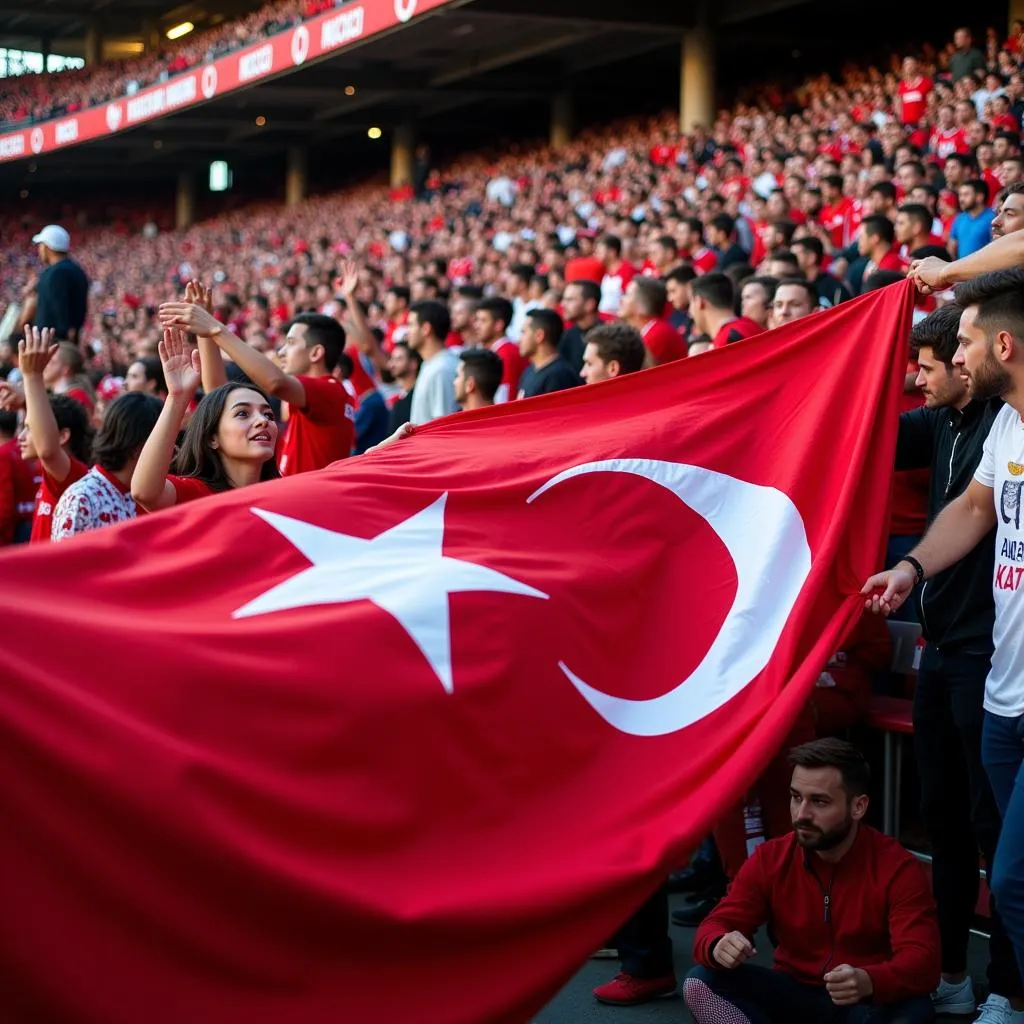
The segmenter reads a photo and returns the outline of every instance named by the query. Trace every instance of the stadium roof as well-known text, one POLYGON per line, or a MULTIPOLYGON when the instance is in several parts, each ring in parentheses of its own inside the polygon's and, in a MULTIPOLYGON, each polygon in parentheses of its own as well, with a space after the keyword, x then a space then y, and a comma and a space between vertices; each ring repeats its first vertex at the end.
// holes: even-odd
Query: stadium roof
MULTIPOLYGON (((552 95, 567 89, 584 101, 620 88, 652 93, 661 108, 673 105, 678 97, 678 65, 681 34, 696 21, 698 0, 670 3, 665 0, 557 0, 453 0, 405 25, 366 38, 232 92, 144 122, 112 136, 31 157, 0 165, 0 183, 10 186, 68 183, 89 185, 170 180, 179 169, 205 169, 211 160, 282 162, 290 145, 316 147, 338 162, 352 159, 361 144, 365 154, 367 126, 378 125, 385 131, 404 123, 416 123, 431 142, 445 136, 473 140, 475 125, 489 129, 516 110, 533 104, 533 125, 546 133, 547 105, 552 95)), ((9 0, 0 13, 0 26, 35 16, 27 12, 79 11, 81 16, 107 11, 135 17, 163 9, 156 0, 9 0)), ((794 0, 721 0, 716 13, 721 25, 792 4, 794 0)), ((196 7, 181 6, 170 14, 181 19, 196 7)), ((374 156, 380 167, 387 159, 378 146, 374 156)))
POLYGON ((0 6, 0 45, 37 50, 42 39, 48 40, 52 51, 74 56, 83 55, 85 34, 92 25, 98 27, 104 35, 113 38, 142 37, 148 24, 160 29, 188 20, 198 25, 216 23, 260 6, 259 0, 186 0, 180 4, 172 0, 5 0, 0 6))

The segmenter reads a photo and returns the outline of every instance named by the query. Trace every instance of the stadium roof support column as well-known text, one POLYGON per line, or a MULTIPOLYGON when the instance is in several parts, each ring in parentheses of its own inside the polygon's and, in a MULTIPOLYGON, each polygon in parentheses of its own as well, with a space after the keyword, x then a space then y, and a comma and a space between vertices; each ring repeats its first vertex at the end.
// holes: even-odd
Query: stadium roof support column
POLYGON ((307 150, 300 146, 290 146, 287 155, 287 161, 285 187, 285 202, 287 207, 293 207, 299 204, 305 199, 307 190, 307 150))
POLYGON ((103 39, 101 29, 97 20, 93 19, 89 23, 86 29, 84 39, 84 57, 86 65, 90 66, 101 62, 103 54, 103 39))
POLYGON ((552 95, 551 102, 550 134, 549 139, 551 149, 560 150, 569 145, 573 136, 574 102, 572 93, 566 89, 552 95))
POLYGON ((184 230, 191 226, 194 220, 195 210, 195 182, 194 175, 189 171, 181 171, 178 175, 177 182, 175 212, 175 225, 178 230, 184 230))
POLYGON ((390 182, 392 189, 413 184, 414 174, 414 163, 415 129, 411 124, 401 124, 396 127, 393 134, 391 145, 391 159, 390 182))
POLYGON ((707 4, 703 3, 695 26, 684 33, 682 44, 680 82, 680 127, 683 132, 691 132, 695 124, 711 126, 714 120, 715 74, 715 39, 707 13, 707 4))
POLYGON ((161 47, 161 35, 157 24, 151 20, 145 20, 142 24, 142 40, 146 53, 158 53, 161 47))

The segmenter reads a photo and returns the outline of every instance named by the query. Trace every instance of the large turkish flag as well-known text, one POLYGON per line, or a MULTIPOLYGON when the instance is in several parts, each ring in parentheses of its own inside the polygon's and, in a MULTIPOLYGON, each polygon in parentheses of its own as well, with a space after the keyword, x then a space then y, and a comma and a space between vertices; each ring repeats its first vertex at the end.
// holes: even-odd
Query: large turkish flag
POLYGON ((0 1017, 6 1022, 279 1024, 525 1022, 706 832, 778 747, 826 661, 860 612, 859 584, 881 564, 912 299, 910 284, 887 289, 723 350, 592 387, 442 420, 388 449, 311 474, 220 496, 74 540, 0 558, 3 678, 0 688, 0 1017))

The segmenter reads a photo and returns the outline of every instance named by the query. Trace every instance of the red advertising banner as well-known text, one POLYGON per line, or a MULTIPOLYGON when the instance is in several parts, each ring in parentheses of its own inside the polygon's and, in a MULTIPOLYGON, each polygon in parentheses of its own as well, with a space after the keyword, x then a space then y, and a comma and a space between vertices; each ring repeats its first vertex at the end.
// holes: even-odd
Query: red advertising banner
POLYGON ((190 107, 284 72, 408 22, 454 0, 363 0, 328 12, 262 41, 122 98, 63 117, 0 134, 0 163, 51 152, 114 134, 150 120, 190 107))

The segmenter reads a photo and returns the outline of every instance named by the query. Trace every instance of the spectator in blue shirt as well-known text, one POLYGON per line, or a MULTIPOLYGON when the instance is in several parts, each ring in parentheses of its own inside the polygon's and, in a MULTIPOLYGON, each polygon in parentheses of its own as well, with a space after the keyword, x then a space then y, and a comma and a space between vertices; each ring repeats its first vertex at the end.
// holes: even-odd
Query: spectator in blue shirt
POLYGON ((950 231, 949 248, 954 259, 965 257, 987 245, 991 238, 991 225, 996 213, 988 206, 989 190, 986 182, 979 179, 970 179, 961 184, 958 191, 958 198, 961 212, 954 220, 950 231))

